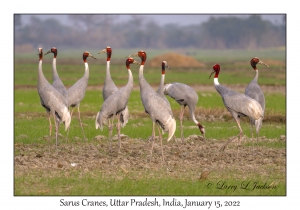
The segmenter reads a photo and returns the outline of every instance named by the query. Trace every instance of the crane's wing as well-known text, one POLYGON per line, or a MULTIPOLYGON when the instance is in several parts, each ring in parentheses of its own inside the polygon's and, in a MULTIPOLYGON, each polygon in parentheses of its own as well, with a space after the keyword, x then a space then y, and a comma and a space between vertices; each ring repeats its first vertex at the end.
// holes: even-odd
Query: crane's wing
POLYGON ((233 111, 239 114, 248 116, 256 120, 262 117, 263 116, 262 112, 263 114, 262 108, 258 102, 251 98, 243 94, 235 92, 232 92, 232 93, 222 96, 222 97, 224 104, 229 111, 233 111))
POLYGON ((195 90, 193 89, 189 86, 185 84, 181 83, 172 83, 167 86, 165 86, 165 93, 175 100, 181 105, 185 105, 190 104, 190 105, 195 104, 197 104, 198 100, 198 96, 195 90))
POLYGON ((53 87, 51 86, 47 86, 38 91, 40 92, 39 93, 42 104, 47 107, 53 112, 53 111, 57 113, 58 117, 64 122, 70 120, 70 114, 67 106, 65 102, 65 98, 53 87))
POLYGON ((168 103, 156 92, 147 92, 143 98, 142 100, 145 110, 150 116, 153 121, 158 121, 162 128, 165 129, 165 126, 170 119, 173 119, 173 114, 169 103, 168 103))
POLYGON ((259 102, 259 103, 261 106, 264 112, 265 108, 265 98, 263 93, 260 87, 257 83, 258 82, 253 81, 249 83, 245 90, 245 95, 249 96, 250 98, 254 99, 259 102))
POLYGON ((68 96, 68 107, 78 105, 81 101, 84 98, 87 86, 87 81, 85 79, 81 78, 73 85, 67 90, 68 96))

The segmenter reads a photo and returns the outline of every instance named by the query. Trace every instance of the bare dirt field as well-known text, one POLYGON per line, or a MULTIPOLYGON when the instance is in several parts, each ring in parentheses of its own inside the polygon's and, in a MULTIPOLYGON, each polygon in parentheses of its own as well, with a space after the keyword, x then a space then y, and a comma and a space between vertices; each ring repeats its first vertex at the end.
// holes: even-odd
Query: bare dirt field
MULTIPOLYGON (((154 144, 152 161, 150 164, 150 153, 151 143, 140 139, 132 139, 125 136, 122 140, 121 152, 117 154, 117 139, 113 143, 113 150, 111 154, 108 150, 108 143, 101 135, 85 144, 81 139, 74 143, 68 143, 62 142, 59 146, 59 154, 55 155, 55 147, 53 143, 50 152, 48 144, 15 144, 15 176, 21 176, 29 173, 33 170, 39 171, 43 174, 53 176, 64 172, 66 177, 73 171, 77 171, 83 174, 95 171, 99 171, 106 177, 120 179, 125 176, 135 179, 139 179, 147 173, 147 177, 158 178, 159 174, 163 177, 167 174, 169 177, 192 180, 198 180, 204 171, 209 172, 206 179, 228 178, 239 179, 244 179, 256 177, 262 177, 266 178, 278 173, 280 177, 284 178, 286 173, 286 148, 273 148, 262 146, 255 146, 252 149, 252 140, 244 136, 243 145, 238 148, 237 139, 230 143, 224 152, 220 152, 219 150, 227 140, 223 140, 207 139, 205 143, 200 136, 194 135, 187 138, 185 145, 178 139, 173 139, 169 142, 163 142, 163 148, 165 161, 162 160, 160 141, 157 139, 154 144), (250 146, 244 146, 248 142, 250 146)), ((258 138, 260 143, 265 142, 287 141, 283 135, 280 139, 267 139, 263 137, 258 138)))

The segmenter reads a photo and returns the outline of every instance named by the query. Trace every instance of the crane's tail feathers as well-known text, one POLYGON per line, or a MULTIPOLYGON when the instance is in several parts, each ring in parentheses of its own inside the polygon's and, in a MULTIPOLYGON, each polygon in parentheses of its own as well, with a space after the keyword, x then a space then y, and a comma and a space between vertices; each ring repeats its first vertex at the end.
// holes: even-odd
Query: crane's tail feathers
POLYGON ((263 118, 259 118, 261 119, 255 120, 255 125, 257 135, 258 134, 260 129, 262 125, 262 122, 263 118))
POLYGON ((95 123, 95 125, 96 129, 100 128, 102 132, 103 129, 101 121, 99 124, 98 119, 100 112, 97 112, 95 123))
POLYGON ((65 130, 66 132, 69 127, 71 122, 71 116, 68 108, 66 106, 63 111, 62 119, 61 119, 63 123, 64 121, 65 126, 65 130))
POLYGON ((165 95, 168 95, 167 90, 168 92, 168 88, 173 84, 167 84, 165 85, 164 86, 163 91, 165 95))
POLYGON ((168 137, 167 141, 170 141, 174 134, 176 130, 176 122, 175 118, 171 118, 173 119, 169 122, 168 137))
POLYGON ((126 108, 121 112, 120 117, 121 126, 123 129, 128 122, 129 116, 129 114, 128 108, 126 105, 126 108))

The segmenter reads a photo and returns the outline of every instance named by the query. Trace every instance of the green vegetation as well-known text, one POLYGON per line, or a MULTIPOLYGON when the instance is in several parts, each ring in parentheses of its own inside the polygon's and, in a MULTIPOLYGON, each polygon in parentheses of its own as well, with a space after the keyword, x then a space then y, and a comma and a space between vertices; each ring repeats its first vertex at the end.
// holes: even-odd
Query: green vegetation
POLYGON ((143 179, 136 180, 132 179, 126 175, 119 175, 123 178, 117 179, 103 179, 101 172, 97 171, 93 171, 93 175, 88 174, 81 176, 75 171, 72 172, 70 177, 66 177, 63 172, 53 178, 42 177, 38 179, 33 179, 33 177, 17 177, 15 180, 15 186, 22 186, 20 187, 15 187, 15 195, 65 195, 76 196, 85 195, 90 196, 97 195, 108 196, 106 195, 123 196, 131 195, 142 196, 195 196, 224 195, 228 196, 241 195, 286 195, 286 187, 285 183, 279 183, 276 185, 268 180, 260 180, 254 177, 248 180, 237 180, 233 179, 219 180, 217 179, 208 181, 188 180, 181 180, 169 178, 155 179, 143 174, 143 179), (226 189, 227 185, 231 188, 226 189), (35 186, 34 188, 27 186, 35 186))
MULTIPOLYGON (((39 97, 37 91, 32 89, 28 90, 15 90, 15 141, 26 143, 40 142, 41 137, 48 134, 49 125, 45 109, 40 104, 39 97), (23 134, 27 135, 30 138, 18 138, 23 134)), ((211 115, 215 111, 222 113, 223 117, 226 122, 226 129, 223 121, 215 120, 212 122, 204 120, 202 123, 206 127, 207 133, 207 138, 225 139, 238 133, 238 127, 228 111, 226 110, 218 93, 207 93, 203 96, 199 93, 198 109, 196 110, 196 114, 201 115, 211 115)), ((151 126, 152 122, 146 113, 144 113, 138 90, 134 90, 131 94, 128 104, 130 112, 131 118, 126 127, 122 129, 122 133, 134 138, 140 138, 147 139, 151 134, 151 126), (134 125, 139 125, 139 131, 131 129, 134 125)), ((102 132, 95 129, 95 117, 100 108, 103 101, 101 91, 93 90, 87 91, 84 99, 81 103, 80 109, 82 120, 85 125, 85 131, 88 139, 92 139, 97 135, 101 135, 108 136, 108 130, 106 126, 102 132)), ((278 94, 266 94, 267 111, 265 118, 269 118, 275 114, 279 118, 284 119, 286 112, 285 96, 278 94)), ((261 130, 260 135, 269 138, 278 138, 286 133, 286 128, 284 124, 265 122, 261 130)), ((78 136, 82 136, 80 127, 77 118, 77 110, 75 108, 71 124, 70 137, 78 136)), ((168 97, 174 114, 178 120, 180 107, 175 101, 168 97)), ((250 137, 250 126, 247 118, 242 118, 242 127, 245 134, 250 137)), ((187 127, 196 125, 190 120, 188 112, 188 107, 186 110, 184 124, 187 127)), ((185 134, 187 136, 195 134, 195 129, 186 129, 185 134)), ((175 135, 180 136, 179 121, 177 123, 177 129, 175 135)), ((60 131, 64 136, 64 126, 60 125, 60 131)), ((216 118, 221 117, 216 115, 216 118)))

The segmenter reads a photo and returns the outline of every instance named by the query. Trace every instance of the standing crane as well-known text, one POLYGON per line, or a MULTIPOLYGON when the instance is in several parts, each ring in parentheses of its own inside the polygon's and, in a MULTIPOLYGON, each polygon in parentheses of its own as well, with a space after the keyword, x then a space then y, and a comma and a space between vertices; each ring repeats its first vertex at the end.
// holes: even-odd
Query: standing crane
POLYGON ((261 105, 255 100, 241 93, 236 92, 224 86, 219 84, 218 79, 218 78, 220 71, 220 65, 216 63, 213 67, 214 71, 210 74, 209 79, 214 73, 214 84, 215 88, 221 96, 223 101, 224 105, 231 114, 235 120, 239 128, 240 132, 237 136, 234 137, 229 139, 221 149, 222 150, 224 150, 227 145, 234 139, 238 137, 241 144, 243 133, 242 129, 240 125, 240 118, 244 116, 247 116, 252 118, 257 121, 258 120, 262 118, 263 118, 263 111, 261 105))
MULTIPOLYGON (((54 88, 48 81, 44 75, 42 70, 42 66, 43 52, 42 48, 38 48, 39 61, 38 70, 38 87, 37 85, 38 92, 40 99, 41 104, 46 110, 47 111, 50 124, 51 124, 50 113, 52 113, 54 119, 55 125, 56 147, 56 154, 57 152, 58 136, 58 132, 60 123, 64 123, 65 125, 65 131, 69 128, 71 120, 71 118, 66 101, 65 100, 61 93, 54 88)), ((51 134, 51 128, 50 130, 50 136, 51 134)))
POLYGON ((190 116, 193 121, 198 127, 203 136, 204 142, 205 140, 205 128, 196 120, 194 112, 195 112, 196 105, 198 102, 198 96, 194 89, 189 86, 185 84, 174 82, 173 83, 167 84, 164 87, 164 94, 168 95, 176 101, 181 107, 179 119, 180 119, 181 134, 181 138, 182 142, 184 142, 184 138, 182 122, 183 120, 185 106, 189 106, 190 116))
MULTIPOLYGON (((251 59, 250 63, 253 69, 255 70, 256 74, 254 78, 248 85, 245 90, 245 95, 246 95, 256 100, 261 105, 263 113, 262 114, 264 117, 265 103, 265 99, 264 94, 261 89, 257 82, 258 78, 258 70, 256 66, 258 64, 264 65, 268 67, 270 67, 263 62, 257 57, 255 57, 251 59)), ((259 131, 262 125, 262 122, 263 118, 260 118, 256 123, 255 120, 253 118, 249 117, 250 121, 251 131, 252 137, 252 141, 253 139, 253 125, 255 125, 257 137, 257 142, 258 140, 259 131)), ((253 145, 253 141, 252 142, 253 145)))
MULTIPOLYGON (((78 118, 82 131, 84 139, 85 140, 86 139, 85 136, 82 123, 80 116, 80 103, 83 98, 84 98, 88 83, 89 75, 89 67, 87 62, 87 58, 90 57, 97 59, 87 51, 85 51, 82 57, 84 62, 85 68, 85 72, 82 78, 81 78, 67 90, 68 96, 68 107, 72 107, 71 116, 72 118, 73 111, 76 106, 78 110, 78 118)), ((69 129, 68 132, 69 134, 69 129)))
MULTIPOLYGON (((52 47, 48 52, 44 54, 44 56, 50 53, 53 53, 54 55, 52 63, 52 67, 53 81, 52 86, 61 93, 65 100, 65 102, 63 103, 67 104, 67 91, 64 85, 58 75, 56 67, 56 61, 57 53, 58 53, 56 48, 54 47, 52 47)), ((50 126, 50 137, 51 135, 52 127, 51 120, 49 120, 50 126)))
MULTIPOLYGON (((117 117, 118 145, 118 152, 120 152, 121 144, 120 133, 120 129, 121 113, 126 109, 129 97, 133 87, 133 78, 132 73, 130 69, 130 64, 140 64, 134 60, 135 59, 128 57, 125 63, 128 71, 128 83, 123 87, 119 89, 110 95, 104 102, 100 110, 97 114, 96 119, 96 129, 100 128, 102 131, 103 127, 103 124, 108 120, 114 116, 116 115, 117 117)), ((113 125, 109 123, 109 147, 111 153, 112 151, 111 146, 113 125)))
POLYGON ((152 159, 152 154, 155 137, 155 125, 157 125, 157 129, 159 133, 161 145, 162 157, 162 161, 164 161, 164 158, 162 142, 162 136, 159 127, 161 127, 164 132, 168 132, 168 136, 167 141, 169 141, 173 136, 175 132, 176 128, 176 121, 174 117, 169 103, 166 102, 149 84, 144 77, 143 72, 147 56, 145 52, 141 50, 137 53, 131 56, 139 56, 141 59, 141 63, 139 72, 140 95, 145 111, 145 112, 149 114, 151 118, 153 123, 152 130, 152 141, 150 163, 152 159))
MULTIPOLYGON (((102 92, 104 102, 110 95, 111 95, 115 92, 118 91, 118 87, 115 84, 111 77, 110 70, 110 63, 112 52, 112 48, 109 45, 97 54, 107 53, 107 58, 106 75, 104 84, 102 92)), ((122 128, 126 125, 128 121, 129 115, 128 107, 126 105, 126 107, 120 114, 121 126, 122 128)), ((113 118, 111 119, 112 118, 108 119, 109 125, 108 125, 110 128, 110 124, 113 124, 113 118)))

